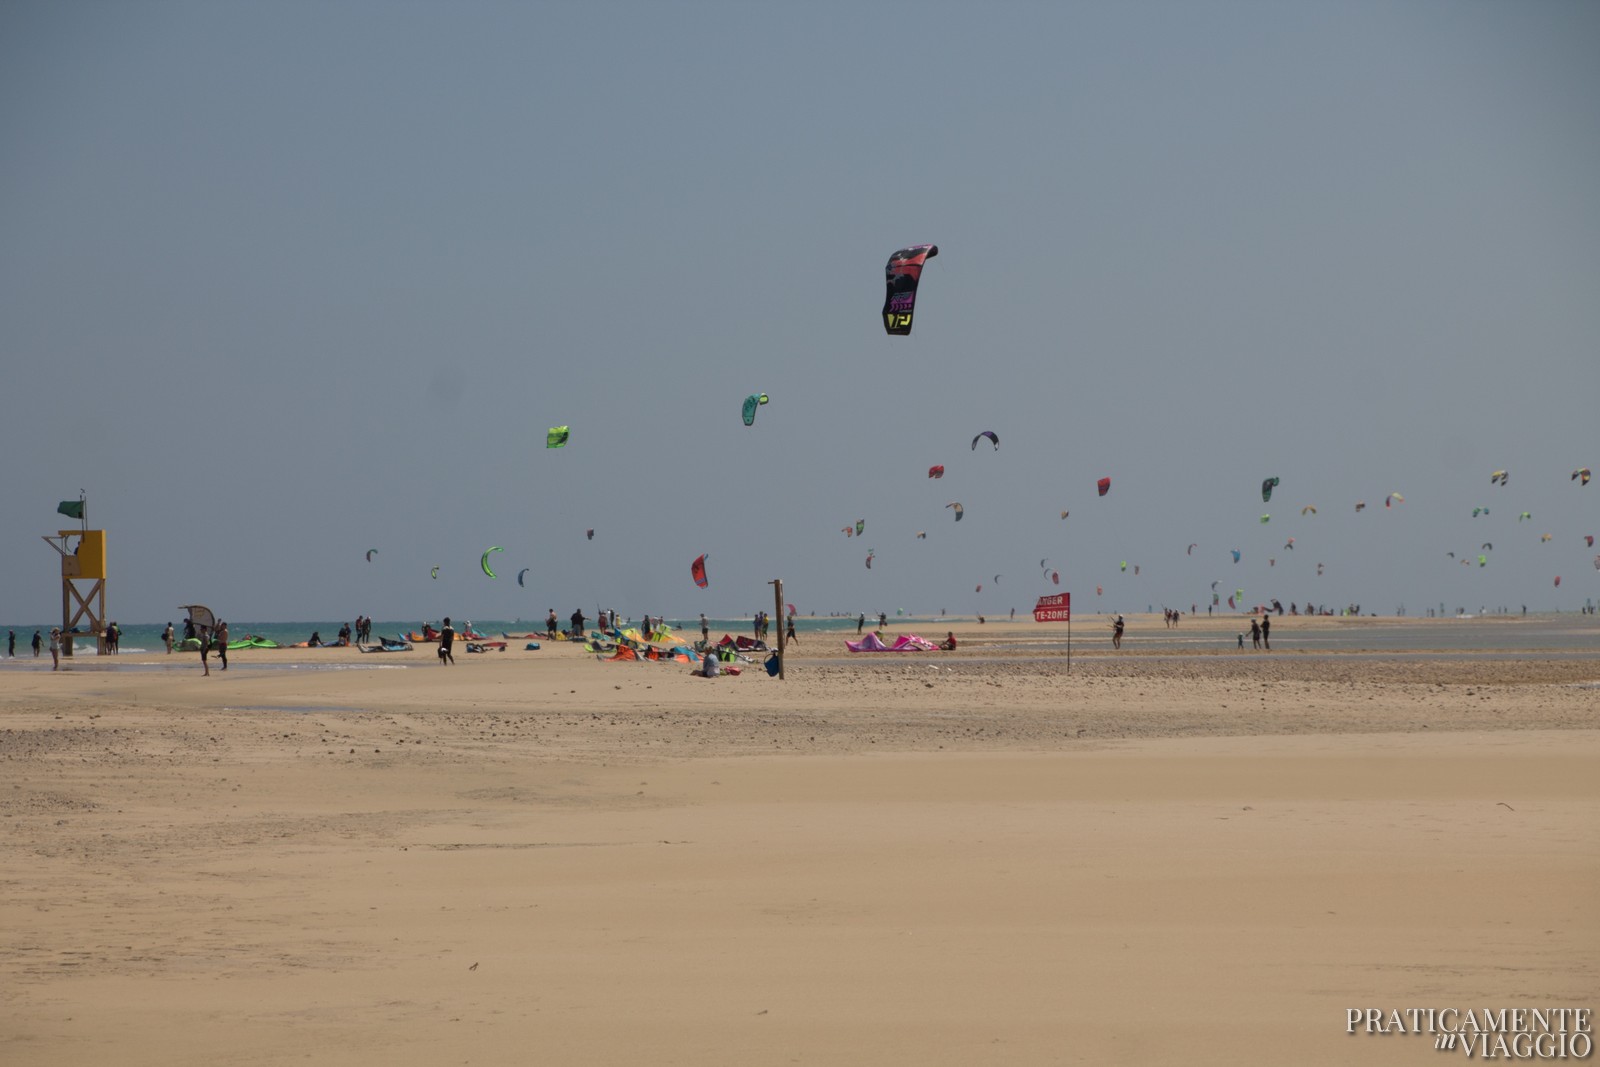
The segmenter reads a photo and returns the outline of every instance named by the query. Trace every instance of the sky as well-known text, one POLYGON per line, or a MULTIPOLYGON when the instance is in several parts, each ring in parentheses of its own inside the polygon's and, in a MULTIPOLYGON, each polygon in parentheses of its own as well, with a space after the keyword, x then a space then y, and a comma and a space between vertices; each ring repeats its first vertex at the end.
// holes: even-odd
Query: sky
POLYGON ((1000 613, 1069 590, 1077 613, 1205 605, 1212 591, 1388 612, 1506 606, 1572 610, 1599 594, 1600 483, 1580 488, 1571 470, 1600 466, 1600 5, 1579 2, 898 4, 223 2, 10 2, 0 8, 0 620, 51 621, 60 608, 56 502, 87 494, 90 525, 108 531, 110 616, 152 623, 197 600, 234 619, 532 617, 600 604, 633 614, 740 616, 771 605, 774 577, 800 612, 1000 613), (886 336, 880 315, 889 253, 931 241, 911 336, 886 336), (738 408, 753 391, 771 397, 747 429, 738 408), (688 566, 705 552, 711 585, 696 589, 688 566), (547 427, 571 426, 567 448, 545 449, 547 427))

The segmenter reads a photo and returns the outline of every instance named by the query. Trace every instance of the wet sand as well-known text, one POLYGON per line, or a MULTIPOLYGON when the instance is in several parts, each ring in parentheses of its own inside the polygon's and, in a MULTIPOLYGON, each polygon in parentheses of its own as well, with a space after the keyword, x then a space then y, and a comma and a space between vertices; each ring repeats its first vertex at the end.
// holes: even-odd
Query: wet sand
POLYGON ((1043 628, 963 625, 960 653, 842 659, 833 641, 800 645, 781 684, 758 670, 708 682, 675 665, 599 663, 569 644, 468 656, 440 669, 428 649, 385 658, 348 651, 235 652, 230 672, 201 679, 196 655, 0 674, 0 1063, 610 1063, 1419 1063, 1438 1057, 1427 1038, 1346 1036, 1347 1007, 1600 1006, 1600 920, 1593 907, 1600 871, 1600 654, 1517 658, 1294 655, 1277 620, 1282 655, 1112 655, 1027 653, 1043 628))

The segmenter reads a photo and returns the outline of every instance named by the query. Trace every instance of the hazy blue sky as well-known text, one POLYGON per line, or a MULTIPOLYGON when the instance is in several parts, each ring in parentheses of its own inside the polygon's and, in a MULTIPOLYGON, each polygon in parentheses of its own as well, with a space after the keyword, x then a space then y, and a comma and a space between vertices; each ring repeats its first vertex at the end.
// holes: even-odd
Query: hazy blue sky
POLYGON ((1418 613, 1428 605, 1575 607, 1600 590, 1585 534, 1600 534, 1600 488, 1568 481, 1574 466, 1600 467, 1600 5, 1589 3, 600 4, 10 2, 0 4, 0 619, 49 620, 59 611, 54 505, 87 489, 93 523, 110 531, 112 616, 154 622, 197 599, 236 619, 531 617, 600 601, 637 614, 745 613, 771 604, 765 580, 781 575, 801 611, 1019 612, 1050 587, 1037 563, 1048 556, 1080 612, 1205 603, 1210 590, 1418 613), (934 241, 910 338, 885 336, 879 314, 889 252, 934 241), (748 430, 738 407, 755 390, 772 397, 748 430), (710 589, 691 585, 689 561, 709 552, 710 589), (477 569, 486 546, 503 545, 494 582, 477 569), (544 449, 546 427, 572 425, 566 450, 544 449), (1453 563, 1487 540, 1489 567, 1453 563))

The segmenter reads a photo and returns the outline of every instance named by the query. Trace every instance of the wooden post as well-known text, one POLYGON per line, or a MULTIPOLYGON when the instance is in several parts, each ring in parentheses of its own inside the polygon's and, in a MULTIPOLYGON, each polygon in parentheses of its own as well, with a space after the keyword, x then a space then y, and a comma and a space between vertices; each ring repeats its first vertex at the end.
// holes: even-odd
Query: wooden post
POLYGON ((770 584, 774 587, 775 603, 775 616, 779 622, 778 639, 778 657, 779 663, 778 676, 780 680, 785 680, 785 665, 786 631, 784 627, 784 613, 783 583, 781 579, 775 579, 770 584))

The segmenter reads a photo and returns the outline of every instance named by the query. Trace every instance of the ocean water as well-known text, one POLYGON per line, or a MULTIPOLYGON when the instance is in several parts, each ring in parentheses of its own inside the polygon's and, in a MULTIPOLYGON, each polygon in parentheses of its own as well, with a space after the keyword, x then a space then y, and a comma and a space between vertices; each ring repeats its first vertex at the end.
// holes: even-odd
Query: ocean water
MULTIPOLYGON (((241 622, 227 619, 232 641, 253 634, 284 645, 306 642, 314 632, 325 642, 334 642, 344 621, 241 622)), ((165 621, 157 623, 122 624, 121 650, 125 653, 161 650, 165 621)), ((499 639, 504 634, 542 633, 545 624, 540 620, 470 620, 473 632, 499 639)), ((856 618, 830 617, 814 618, 796 616, 796 633, 802 640, 805 634, 834 632, 854 634, 856 618)), ((31 636, 37 628, 47 643, 51 623, 0 626, 0 639, 9 630, 16 632, 18 657, 31 657, 31 636)), ((375 641, 379 636, 402 637, 411 632, 421 633, 423 620, 373 621, 372 634, 375 641)), ((708 619, 713 639, 726 635, 751 635, 753 622, 749 617, 737 619, 708 619)), ((679 620, 668 619, 668 624, 688 640, 699 640, 698 616, 679 620)), ((931 628, 940 620, 890 619, 892 628, 931 628)), ((78 652, 92 651, 96 643, 86 637, 78 639, 78 652)), ((176 636, 182 638, 182 618, 172 620, 176 636)), ((452 620, 459 634, 465 631, 468 620, 452 620)), ((776 637, 776 619, 769 629, 769 636, 776 637)), ((587 625, 592 629, 594 620, 589 618, 587 625)), ((438 626, 442 620, 427 620, 438 626)), ((568 621, 563 617, 560 624, 565 627, 568 621)), ((4 646, 0 644, 0 656, 4 655, 4 646)))

